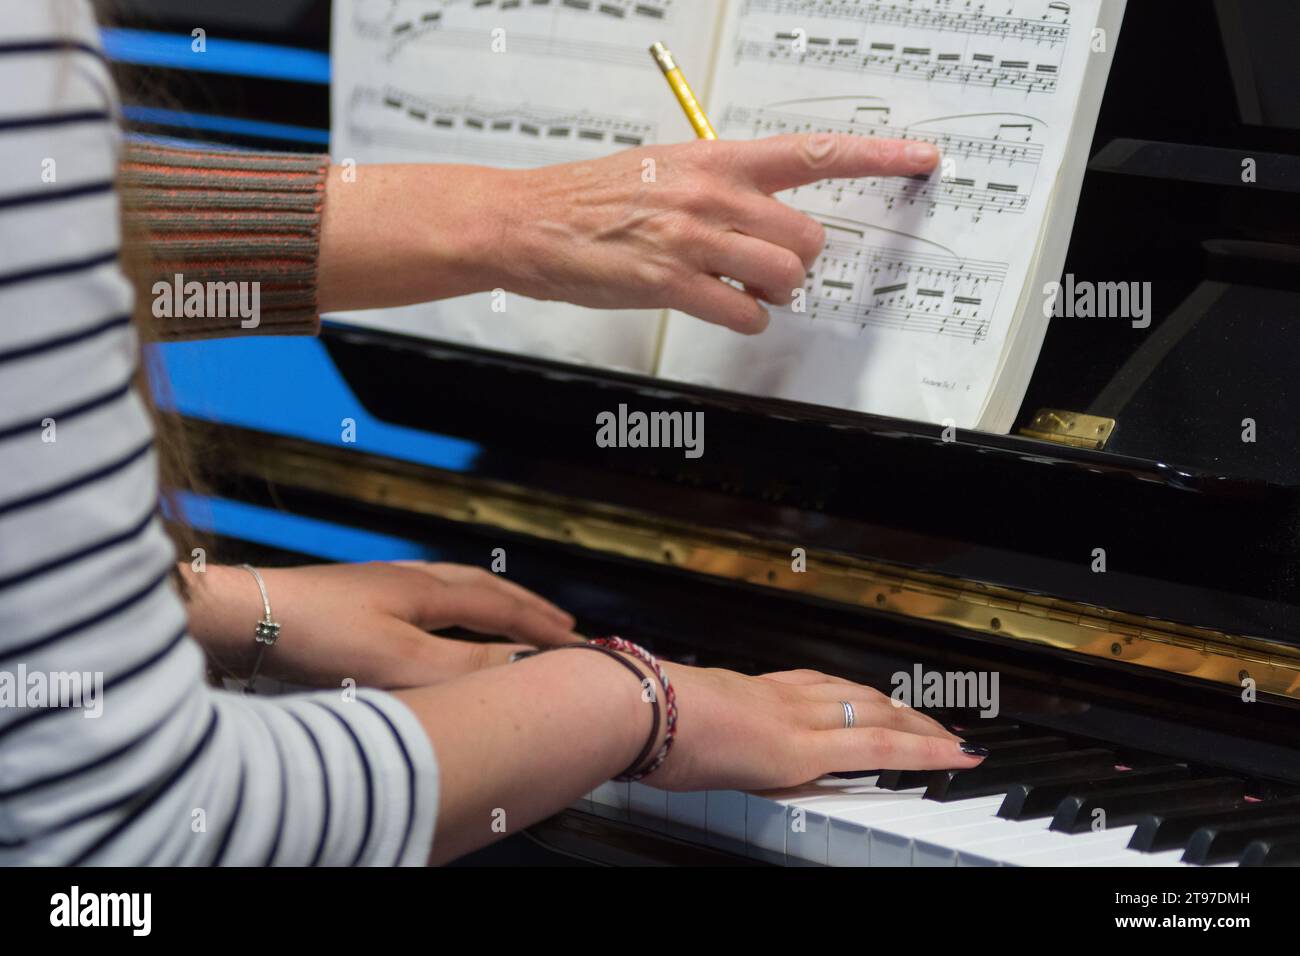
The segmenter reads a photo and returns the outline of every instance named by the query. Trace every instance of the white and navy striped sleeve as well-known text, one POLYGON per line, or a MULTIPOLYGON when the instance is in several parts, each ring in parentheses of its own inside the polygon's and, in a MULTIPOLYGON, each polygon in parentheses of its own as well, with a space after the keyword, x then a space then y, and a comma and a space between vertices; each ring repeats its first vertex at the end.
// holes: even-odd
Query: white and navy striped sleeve
POLYGON ((0 0, 0 505, 0 864, 376 865, 424 863, 431 847, 438 783, 432 745, 412 712, 390 695, 363 690, 351 701, 336 693, 256 699, 215 691, 204 682, 202 652, 186 632, 185 611, 168 578, 174 554, 158 518, 157 464, 149 416, 136 390, 137 342, 129 319, 133 293, 118 264, 119 210, 114 181, 119 144, 115 96, 85 0, 0 0))

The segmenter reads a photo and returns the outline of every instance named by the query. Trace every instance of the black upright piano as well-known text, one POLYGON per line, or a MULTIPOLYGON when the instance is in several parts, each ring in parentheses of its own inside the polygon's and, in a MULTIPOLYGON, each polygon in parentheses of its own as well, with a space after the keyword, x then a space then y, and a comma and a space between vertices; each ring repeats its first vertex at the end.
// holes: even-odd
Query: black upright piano
MULTIPOLYGON (((811 666, 889 689, 897 673, 997 673, 1001 703, 995 720, 958 708, 941 715, 992 749, 983 767, 965 774, 880 775, 852 766, 818 793, 670 795, 613 783, 531 831, 519 853, 554 853, 594 863, 829 864, 1293 864, 1300 860, 1300 103, 1300 7, 1286 0, 1130 0, 1090 158, 1065 271, 1082 280, 1152 282, 1151 327, 1098 319, 1054 319, 1015 429, 1007 436, 964 431, 945 442, 941 427, 739 395, 333 325, 323 335, 330 358, 364 407, 380 420, 473 443, 465 467, 444 469, 226 423, 190 423, 233 449, 212 479, 219 496, 436 545, 448 559, 487 566, 494 548, 507 549, 510 576, 575 613, 584 634, 621 634, 673 659, 755 672, 811 666), (691 461, 678 450, 597 448, 596 413, 620 407, 706 413, 707 454, 691 461), (910 812, 892 815, 853 805, 860 794, 916 796, 910 812)), ((291 559, 294 547, 273 553, 227 534, 228 558, 291 559)))

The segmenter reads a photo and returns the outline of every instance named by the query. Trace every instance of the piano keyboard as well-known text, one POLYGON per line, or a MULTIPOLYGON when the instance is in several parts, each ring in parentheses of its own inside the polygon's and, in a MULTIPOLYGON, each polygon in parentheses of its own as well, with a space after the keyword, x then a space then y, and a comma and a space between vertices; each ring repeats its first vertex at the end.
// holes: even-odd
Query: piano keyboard
POLYGON ((1165 758, 1117 753, 1113 747, 1006 722, 955 731, 990 748, 990 756, 978 767, 966 771, 870 772, 829 776, 800 788, 760 793, 725 791, 667 793, 639 784, 607 782, 578 803, 577 808, 781 865, 878 866, 1117 866, 1294 865, 1300 862, 1300 794, 1258 799, 1243 778, 1205 772, 1165 758))

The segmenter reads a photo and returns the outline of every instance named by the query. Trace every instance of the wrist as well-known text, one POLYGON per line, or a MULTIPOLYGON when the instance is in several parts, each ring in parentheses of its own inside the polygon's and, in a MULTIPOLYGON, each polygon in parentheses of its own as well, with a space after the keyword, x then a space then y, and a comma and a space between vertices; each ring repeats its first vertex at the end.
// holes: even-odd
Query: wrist
POLYGON ((395 307, 482 292, 505 286, 505 263, 511 255, 506 247, 514 221, 514 173, 481 167, 434 164, 378 164, 347 170, 334 166, 329 172, 323 206, 318 271, 318 306, 321 313, 349 309, 395 307))
POLYGON ((257 621, 262 617, 263 609, 260 593, 253 578, 242 568, 220 565, 209 565, 202 573, 191 570, 183 563, 181 567, 189 586, 189 593, 186 603, 190 633, 209 655, 234 674, 245 675, 251 667, 256 651, 253 636, 257 621))
MULTIPOLYGON (((585 650, 613 661, 637 681, 641 703, 649 714, 649 725, 640 750, 615 778, 621 781, 638 781, 656 772, 665 761, 674 739, 677 716, 675 693, 667 673, 657 659, 641 646, 617 637, 595 639, 582 643, 553 647, 548 651, 569 650, 585 650)), ((532 652, 529 656, 548 652, 532 652)))
POLYGON ((625 667, 630 679, 634 672, 639 677, 638 706, 643 716, 639 717, 640 745, 635 756, 623 765, 616 779, 622 781, 639 780, 658 767, 661 762, 658 758, 671 731, 666 717, 664 692, 657 673, 638 655, 605 645, 605 649, 625 662, 625 667))
POLYGON ((416 220, 425 224, 423 258, 428 275, 442 276, 438 298, 488 292, 501 288, 515 292, 511 268, 520 252, 519 243, 522 224, 517 208, 522 201, 519 172, 482 167, 427 165, 416 167, 421 186, 413 192, 424 197, 426 207, 416 212, 416 220))

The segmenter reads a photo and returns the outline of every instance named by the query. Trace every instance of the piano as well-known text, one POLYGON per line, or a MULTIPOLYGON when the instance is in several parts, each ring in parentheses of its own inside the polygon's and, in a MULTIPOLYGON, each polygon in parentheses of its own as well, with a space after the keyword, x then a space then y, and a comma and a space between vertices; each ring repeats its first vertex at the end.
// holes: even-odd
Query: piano
MULTIPOLYGON (((1286 0, 1187 0, 1176 7, 1130 2, 1094 142, 1065 271, 1081 280, 1151 282, 1152 322, 1145 330, 1119 319, 1055 318, 1012 434, 959 433, 949 442, 937 426, 762 399, 330 324, 320 340, 275 344, 274 368, 306 398, 294 410, 260 361, 268 342, 168 346, 165 356, 188 427, 225 450, 209 475, 214 533, 226 561, 421 556, 486 566, 504 548, 509 576, 574 612, 584 634, 621 634, 673 659, 755 672, 811 666, 891 690, 898 674, 997 675, 997 716, 962 705, 935 714, 992 753, 977 770, 905 774, 861 766, 786 792, 670 793, 613 782, 480 859, 571 859, 590 863, 830 866, 1274 866, 1300 863, 1300 341, 1300 74, 1291 46, 1300 32, 1300 9, 1286 0), (679 450, 597 448, 595 415, 620 407, 704 413, 709 439, 705 456, 687 460, 679 450), (356 420, 356 443, 338 441, 338 421, 356 420), (238 399, 212 397, 218 380, 238 399)), ((274 121, 289 102, 299 127, 327 128, 326 92, 317 79, 214 76, 230 98, 194 95, 184 105, 200 112, 224 101, 246 121, 274 121)), ((208 27, 226 35, 328 49, 320 3, 301 3, 208 27)), ((300 149, 321 146, 254 125, 160 125, 154 113, 145 131, 300 149)), ((154 28, 188 20, 159 3, 154 28)))

